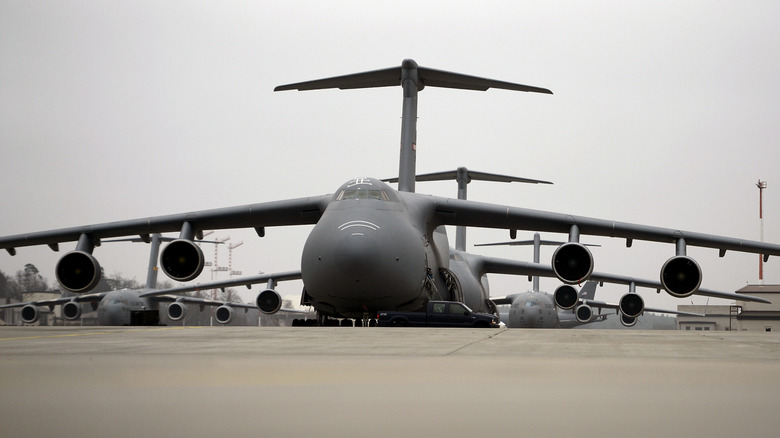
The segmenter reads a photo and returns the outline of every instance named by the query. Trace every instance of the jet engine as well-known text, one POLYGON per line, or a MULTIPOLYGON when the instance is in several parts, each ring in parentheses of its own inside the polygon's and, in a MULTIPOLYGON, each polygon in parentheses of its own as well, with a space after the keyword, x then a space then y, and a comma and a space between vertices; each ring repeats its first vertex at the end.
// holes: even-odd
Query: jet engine
POLYGON ((631 327, 637 324, 638 321, 636 317, 631 317, 624 314, 620 314, 620 321, 623 326, 627 327, 631 327))
POLYGON ((635 318, 639 316, 643 313, 644 309, 644 304, 643 300, 639 294, 633 293, 627 293, 620 298, 619 305, 621 314, 630 317, 635 318))
POLYGON ((586 323, 590 321, 593 315, 593 311, 591 307, 587 304, 583 304, 576 307, 575 312, 576 320, 582 323, 586 323))
POLYGON ((219 307, 215 310, 215 317, 218 323, 223 324, 227 324, 232 320, 233 314, 233 309, 229 306, 224 305, 219 307))
POLYGON ((68 320, 75 320, 79 318, 82 314, 82 310, 81 305, 73 301, 69 301, 62 306, 62 313, 64 318, 68 320))
POLYGON ((591 252, 582 244, 575 242, 568 242, 558 247, 553 254, 552 263, 553 270, 557 277, 563 282, 567 284, 577 284, 589 277, 593 270, 594 262, 591 252))
POLYGON ((661 284, 668 293, 675 297, 681 298, 688 297, 698 290, 702 280, 702 272, 697 262, 688 256, 679 255, 669 259, 662 267, 660 277, 661 284))
POLYGON ((265 314, 273 314, 279 311, 282 303, 282 299, 279 293, 272 289, 266 289, 259 294, 256 301, 258 307, 261 312, 265 314))
POLYGON ((24 305, 21 310, 21 318, 24 323, 31 324, 37 322, 40 317, 40 311, 38 307, 34 305, 24 305))
POLYGON ((170 304, 167 309, 167 315, 170 320, 174 321, 178 321, 185 317, 186 313, 186 307, 184 304, 177 301, 170 304))
POLYGON ((160 263, 163 270, 167 276, 174 280, 182 282, 190 281, 196 278, 201 272, 204 266, 204 257, 200 248, 190 240, 184 239, 176 239, 167 245, 162 251, 160 258, 160 263))
POLYGON ((573 286, 567 285, 560 285, 554 293, 554 300, 556 305, 560 308, 566 310, 571 309, 579 302, 578 292, 573 286))
POLYGON ((76 293, 80 293, 88 291, 95 287, 101 278, 101 269, 98 262, 90 253, 84 251, 76 250, 64 255, 57 263, 55 272, 57 280, 63 289, 76 293))

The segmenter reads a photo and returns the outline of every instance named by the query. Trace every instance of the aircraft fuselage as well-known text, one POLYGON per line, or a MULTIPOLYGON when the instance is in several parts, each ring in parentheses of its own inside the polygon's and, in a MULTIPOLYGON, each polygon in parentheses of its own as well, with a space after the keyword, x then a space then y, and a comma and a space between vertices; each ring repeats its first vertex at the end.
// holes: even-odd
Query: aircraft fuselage
POLYGON ((149 299, 138 297, 142 291, 136 290, 118 290, 107 293, 100 302, 97 310, 98 324, 102 326, 118 326, 131 325, 131 314, 135 311, 143 311, 152 310, 159 311, 157 303, 152 303, 149 299))
POLYGON ((335 316, 358 317, 387 309, 410 310, 420 309, 430 299, 451 299, 446 282, 441 273, 449 265, 449 251, 445 233, 437 232, 428 225, 425 214, 415 210, 414 195, 398 192, 385 183, 373 178, 357 178, 341 186, 308 237, 302 252, 301 272, 306 292, 304 298, 322 313, 335 316))

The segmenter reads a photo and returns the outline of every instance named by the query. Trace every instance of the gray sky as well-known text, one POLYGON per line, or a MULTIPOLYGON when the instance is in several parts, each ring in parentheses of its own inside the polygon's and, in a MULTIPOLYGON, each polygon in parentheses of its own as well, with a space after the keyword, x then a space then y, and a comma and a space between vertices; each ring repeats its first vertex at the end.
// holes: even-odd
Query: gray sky
MULTIPOLYGON (((401 103, 401 88, 273 93, 275 85, 401 65, 402 59, 413 58, 422 66, 550 88, 554 96, 495 90, 479 92, 426 88, 419 96, 417 172, 447 171, 456 167, 551 180, 552 186, 473 182, 469 187, 469 199, 758 240, 758 178, 769 181, 764 196, 765 240, 780 244, 780 192, 777 108, 780 97, 780 34, 780 3, 772 1, 544 2, 394 1, 370 6, 360 1, 301 2, 55 1, 21 2, 2 0, 0 4, 0 235, 331 193, 346 180, 358 176, 397 177, 401 103)), ((233 251, 233 268, 249 274, 295 269, 310 226, 269 229, 262 240, 245 229, 212 234, 245 243, 233 251)), ((674 246, 636 241, 630 250, 622 240, 589 237, 582 240, 603 245, 593 249, 597 270, 656 280, 662 263, 674 254, 674 246)), ((703 287, 732 291, 757 280, 758 256, 730 253, 720 260, 716 250, 688 248, 704 269, 703 287)), ((149 247, 138 244, 105 244, 94 252, 106 272, 144 279, 149 247)), ((10 275, 31 261, 53 283, 57 255, 45 248, 20 248, 16 257, 0 253, 0 270, 10 275)), ((472 248, 472 243, 507 240, 507 231, 471 229, 468 248, 487 255, 531 260, 530 248, 472 248)), ((529 289, 530 283, 523 277, 494 276, 490 285, 495 296, 529 289)), ((455 182, 417 183, 417 192, 455 197, 455 182)), ((646 290, 647 305, 705 304, 706 298, 678 300, 646 290)), ((765 264, 766 283, 780 283, 780 259, 765 264)), ((599 296, 617 299, 625 288, 607 285, 599 296)), ((283 294, 299 294, 301 284, 281 285, 283 294)), ((543 279, 542 288, 551 291, 557 282, 543 279)), ((220 249, 220 265, 227 263, 227 249, 220 249)), ((553 250, 546 247, 541 257, 548 263, 553 250)))

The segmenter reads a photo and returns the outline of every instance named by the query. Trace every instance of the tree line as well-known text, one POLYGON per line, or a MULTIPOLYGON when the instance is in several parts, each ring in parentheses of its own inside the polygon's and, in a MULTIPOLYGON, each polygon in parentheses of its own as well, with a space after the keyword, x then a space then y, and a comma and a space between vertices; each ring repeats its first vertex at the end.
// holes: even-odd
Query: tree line
MULTIPOLYGON (((23 269, 19 270, 14 275, 7 275, 0 270, 0 303, 5 303, 11 300, 22 301, 24 293, 47 292, 58 292, 67 297, 69 293, 65 292, 54 282, 50 283, 46 278, 42 276, 34 264, 26 264, 23 269)), ((144 285, 136 280, 127 278, 118 273, 107 275, 102 271, 101 279, 97 286, 91 292, 102 292, 125 289, 141 289, 144 285)), ((161 282, 157 285, 162 288, 172 287, 171 282, 161 282)))

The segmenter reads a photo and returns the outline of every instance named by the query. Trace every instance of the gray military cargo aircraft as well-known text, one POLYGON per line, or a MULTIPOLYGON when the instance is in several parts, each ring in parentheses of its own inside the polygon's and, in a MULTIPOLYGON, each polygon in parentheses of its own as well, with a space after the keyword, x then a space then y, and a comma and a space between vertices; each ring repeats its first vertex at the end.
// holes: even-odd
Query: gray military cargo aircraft
MULTIPOLYGON (((661 267, 660 284, 671 295, 679 297, 706 293, 700 289, 702 273, 698 264, 685 253, 688 245, 719 249, 722 257, 728 250, 780 256, 780 245, 685 231, 493 204, 414 194, 417 96, 425 86, 478 90, 493 88, 551 94, 547 89, 420 67, 413 60, 406 60, 398 67, 280 86, 275 91, 332 88, 351 89, 402 85, 403 91, 401 153, 398 191, 376 178, 362 177, 348 180, 332 194, 83 226, 0 237, 0 246, 13 255, 18 247, 46 244, 57 251, 61 242, 76 241, 76 249, 64 255, 55 267, 57 280, 64 289, 79 293, 89 291, 99 281, 100 267, 92 252, 104 238, 133 235, 147 237, 152 233, 179 231, 179 237, 164 248, 161 255, 161 268, 171 279, 184 282, 197 278, 204 266, 203 254, 192 239, 211 229, 252 228, 262 237, 267 227, 291 225, 314 225, 304 245, 301 262, 301 273, 304 286, 302 301, 313 306, 320 315, 361 318, 386 309, 417 310, 434 297, 457 297, 459 293, 450 265, 450 251, 444 232, 437 232, 443 225, 465 226, 563 233, 568 233, 568 241, 554 252, 551 271, 566 285, 577 284, 594 277, 592 253, 578 242, 581 234, 624 238, 630 247, 634 239, 671 243, 675 254, 661 267)), ((631 299, 625 309, 627 314, 635 313, 642 301, 631 299)), ((263 302, 258 302, 261 311, 272 310, 263 302)), ((497 269, 510 269, 500 263, 493 263, 497 269)), ((641 283, 629 282, 631 290, 641 283)))
MULTIPOLYGON (((82 317, 82 304, 92 304, 92 309, 97 311, 98 324, 104 326, 145 325, 158 325, 164 312, 171 321, 182 321, 186 314, 187 304, 216 307, 213 318, 220 324, 227 324, 236 319, 242 319, 251 324, 257 325, 259 314, 256 305, 189 297, 172 296, 163 289, 161 294, 145 295, 150 292, 161 292, 156 288, 158 270, 157 263, 161 241, 172 240, 155 233, 150 236, 150 256, 145 287, 139 290, 127 289, 46 300, 2 305, 0 309, 21 307, 21 317, 23 322, 29 324, 37 322, 41 315, 41 309, 61 305, 63 317, 71 322, 82 317), (160 305, 166 302, 170 304, 166 307, 160 305)), ((269 280, 267 276, 257 282, 269 280)), ((129 239, 137 242, 141 239, 129 239)))

